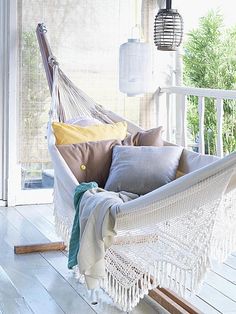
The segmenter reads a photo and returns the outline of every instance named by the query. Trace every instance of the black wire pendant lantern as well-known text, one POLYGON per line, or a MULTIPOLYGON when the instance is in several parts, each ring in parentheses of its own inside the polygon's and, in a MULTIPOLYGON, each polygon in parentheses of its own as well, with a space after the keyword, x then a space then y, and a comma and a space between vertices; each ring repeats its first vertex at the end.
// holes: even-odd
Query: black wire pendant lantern
POLYGON ((181 16, 176 9, 172 9, 171 6, 172 0, 166 0, 166 9, 160 9, 155 18, 154 29, 154 42, 158 50, 171 51, 175 51, 180 45, 182 41, 183 35, 183 20, 181 16))

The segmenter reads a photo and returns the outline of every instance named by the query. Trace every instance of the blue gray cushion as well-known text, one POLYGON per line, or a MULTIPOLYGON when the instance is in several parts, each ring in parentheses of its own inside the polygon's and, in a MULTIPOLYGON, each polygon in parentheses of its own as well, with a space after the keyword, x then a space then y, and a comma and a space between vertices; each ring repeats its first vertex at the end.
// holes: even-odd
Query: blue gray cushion
POLYGON ((137 146, 115 146, 113 149, 112 162, 108 179, 105 186, 105 190, 116 191, 114 192, 125 191, 135 193, 141 195, 145 194, 175 179, 180 158, 183 148, 175 146, 165 146, 161 147, 145 146, 135 147, 137 146))

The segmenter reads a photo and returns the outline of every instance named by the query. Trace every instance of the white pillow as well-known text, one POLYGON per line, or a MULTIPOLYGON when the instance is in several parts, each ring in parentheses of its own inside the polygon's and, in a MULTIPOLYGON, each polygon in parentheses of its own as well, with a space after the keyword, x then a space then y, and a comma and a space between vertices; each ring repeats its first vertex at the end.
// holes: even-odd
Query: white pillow
POLYGON ((80 117, 73 118, 64 122, 67 124, 76 125, 78 125, 82 127, 90 126, 92 125, 103 124, 100 121, 94 118, 89 118, 85 116, 78 116, 80 117))

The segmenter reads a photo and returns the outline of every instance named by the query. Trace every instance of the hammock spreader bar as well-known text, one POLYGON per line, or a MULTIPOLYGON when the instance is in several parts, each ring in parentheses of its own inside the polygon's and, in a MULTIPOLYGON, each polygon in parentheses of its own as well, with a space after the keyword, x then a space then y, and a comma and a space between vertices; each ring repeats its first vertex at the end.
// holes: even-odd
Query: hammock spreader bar
POLYGON ((52 56, 52 52, 48 42, 46 34, 47 32, 46 26, 42 23, 40 25, 39 23, 36 29, 36 33, 38 41, 41 54, 44 67, 46 74, 47 79, 50 92, 52 95, 53 76, 53 69, 49 64, 49 60, 52 56))

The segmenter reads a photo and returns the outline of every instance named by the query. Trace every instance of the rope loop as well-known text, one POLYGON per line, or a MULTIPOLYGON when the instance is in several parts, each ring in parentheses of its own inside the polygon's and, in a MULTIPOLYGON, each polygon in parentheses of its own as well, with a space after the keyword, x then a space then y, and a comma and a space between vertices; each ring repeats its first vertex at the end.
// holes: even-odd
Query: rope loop
POLYGON ((44 23, 40 23, 42 24, 39 24, 39 29, 40 33, 47 33, 47 29, 44 23))
POLYGON ((59 64, 55 56, 51 55, 48 57, 48 64, 53 68, 55 66, 59 66, 59 64))

